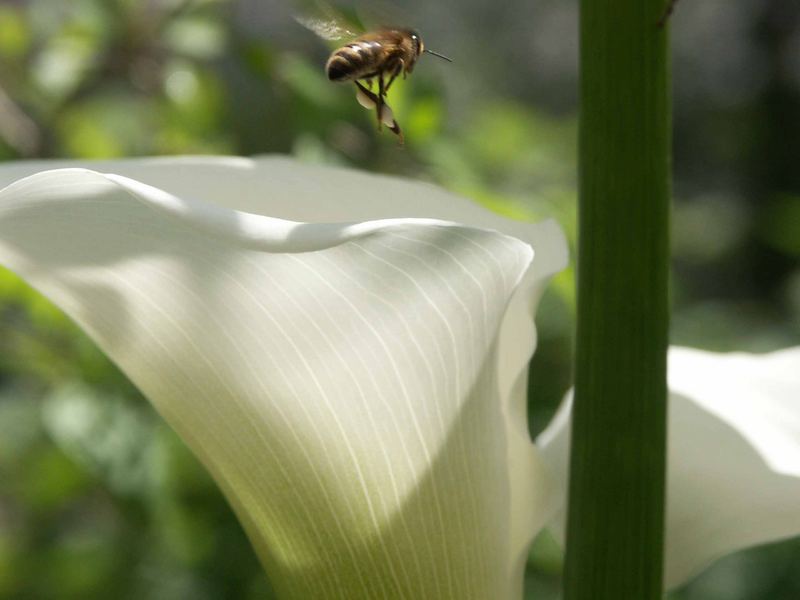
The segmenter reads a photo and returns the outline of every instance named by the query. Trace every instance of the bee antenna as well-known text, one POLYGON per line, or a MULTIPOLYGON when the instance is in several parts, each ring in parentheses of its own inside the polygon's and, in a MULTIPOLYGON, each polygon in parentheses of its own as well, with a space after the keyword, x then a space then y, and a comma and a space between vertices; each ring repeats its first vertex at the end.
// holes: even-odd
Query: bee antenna
POLYGON ((436 56, 445 60, 449 62, 453 62, 451 58, 430 50, 425 48, 424 52, 436 56))

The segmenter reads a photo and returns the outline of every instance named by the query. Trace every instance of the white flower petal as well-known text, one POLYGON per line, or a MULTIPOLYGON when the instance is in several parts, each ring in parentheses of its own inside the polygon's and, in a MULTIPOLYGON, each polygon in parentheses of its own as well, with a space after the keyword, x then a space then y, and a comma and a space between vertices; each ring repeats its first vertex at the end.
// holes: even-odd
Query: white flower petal
MULTIPOLYGON (((566 258, 563 238, 555 225, 531 226, 507 221, 430 186, 301 165, 282 159, 176 159, 97 164, 112 175, 77 169, 47 172, 19 181, 0 191, 0 262, 18 272, 78 322, 146 394, 209 468, 231 501, 277 587, 289 597, 501 598, 518 596, 525 534, 517 529, 536 524, 534 498, 547 503, 546 483, 529 470, 522 485, 509 475, 507 465, 535 467, 532 445, 510 429, 505 403, 532 350, 531 298, 506 311, 510 296, 518 287, 533 295, 566 258), (397 219, 406 215, 442 218, 501 229, 537 243, 533 270, 529 246, 503 235, 432 220, 397 219), (330 221, 335 223, 295 223, 258 214, 300 221, 330 221)), ((40 162, 0 169, 0 184, 43 168, 40 162)))
MULTIPOLYGON (((800 534, 800 347, 764 355, 720 354, 685 348, 671 348, 669 356, 670 409, 669 414, 668 495, 665 564, 665 581, 668 588, 679 585, 721 556, 743 548, 800 534)), ((537 440, 546 462, 561 484, 564 498, 567 482, 570 402, 568 398, 548 428, 537 440)), ((556 519, 555 528, 563 538, 563 511, 556 519)))
POLYGON ((669 383, 672 393, 669 497, 666 566, 666 581, 678 585, 717 558, 739 549, 800 534, 800 347, 763 355, 737 353, 717 354, 685 348, 672 348, 670 354, 669 383))

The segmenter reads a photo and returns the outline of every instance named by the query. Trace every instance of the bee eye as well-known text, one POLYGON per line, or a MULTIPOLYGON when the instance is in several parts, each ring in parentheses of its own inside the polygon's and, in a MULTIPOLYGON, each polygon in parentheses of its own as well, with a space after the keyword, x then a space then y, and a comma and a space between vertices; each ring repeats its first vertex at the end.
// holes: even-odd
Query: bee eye
POLYGON ((416 31, 412 31, 410 36, 414 44, 414 48, 417 55, 419 55, 422 51, 422 44, 419 35, 416 31))

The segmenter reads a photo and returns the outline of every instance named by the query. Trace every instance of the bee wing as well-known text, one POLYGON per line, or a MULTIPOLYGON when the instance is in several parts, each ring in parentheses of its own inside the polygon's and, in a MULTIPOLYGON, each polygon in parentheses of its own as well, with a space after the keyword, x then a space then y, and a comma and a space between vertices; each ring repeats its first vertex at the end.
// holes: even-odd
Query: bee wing
POLYGON ((314 0, 305 3, 312 5, 307 12, 295 15, 295 20, 300 24, 313 32, 322 39, 332 41, 351 40, 364 33, 364 29, 345 17, 342 11, 336 9, 324 0, 314 0))
POLYGON ((329 41, 337 41, 356 38, 359 34, 334 20, 303 16, 298 16, 294 17, 298 23, 310 30, 323 39, 329 41))

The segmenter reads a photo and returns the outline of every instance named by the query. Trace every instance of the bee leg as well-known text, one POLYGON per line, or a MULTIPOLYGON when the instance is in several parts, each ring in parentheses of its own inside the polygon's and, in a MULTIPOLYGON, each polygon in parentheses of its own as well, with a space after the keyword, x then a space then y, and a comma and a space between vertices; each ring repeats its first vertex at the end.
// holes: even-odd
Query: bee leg
POLYGON ((364 107, 368 109, 382 107, 382 119, 381 123, 385 124, 390 130, 398 136, 400 145, 403 145, 403 134, 397 122, 394 118, 391 108, 387 105, 383 99, 368 89, 358 81, 353 81, 358 89, 357 96, 358 102, 364 107))
POLYGON ((389 81, 388 85, 384 83, 383 72, 378 75, 379 87, 379 97, 381 102, 378 106, 378 115, 379 123, 385 123, 390 130, 398 137, 399 144, 403 146, 404 138, 401 129, 394 116, 390 107, 385 102, 385 97, 389 87, 396 77, 397 71, 395 72, 389 81), (384 114, 384 108, 388 110, 388 114, 384 114))
POLYGON ((357 100, 364 108, 369 109, 375 108, 378 104, 379 100, 377 96, 363 85, 357 81, 354 82, 357 88, 357 100))
POLYGON ((400 127, 395 119, 392 124, 389 128, 392 132, 398 136, 398 144, 403 147, 404 143, 404 137, 400 127))
POLYGON ((379 89, 377 97, 378 99, 376 106, 378 128, 379 132, 382 128, 384 114, 385 96, 386 93, 383 73, 378 73, 378 85, 379 89))
POLYGON ((404 60, 400 59, 391 76, 391 77, 385 87, 385 92, 387 92, 392 84, 396 78, 400 73, 400 72, 404 72, 404 60))
MULTIPOLYGON (((358 81, 354 81, 354 82, 358 89, 357 98, 361 105, 368 109, 376 108, 378 115, 378 130, 381 131, 383 113, 382 108, 384 104, 382 95, 377 95, 375 94, 358 81)), ((382 89, 382 78, 380 81, 382 89)))

